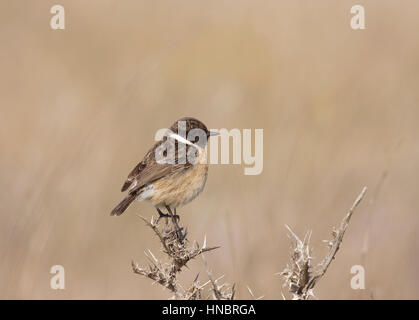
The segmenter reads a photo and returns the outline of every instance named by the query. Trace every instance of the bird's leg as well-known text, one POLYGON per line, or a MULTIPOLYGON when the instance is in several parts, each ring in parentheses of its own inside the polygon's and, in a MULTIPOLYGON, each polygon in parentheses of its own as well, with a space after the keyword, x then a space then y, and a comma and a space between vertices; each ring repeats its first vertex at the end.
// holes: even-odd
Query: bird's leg
POLYGON ((166 220, 166 226, 168 223, 168 219, 170 216, 169 214, 165 214, 158 208, 156 208, 157 212, 158 210, 159 216, 156 221, 156 224, 158 224, 161 218, 165 218, 166 220))
POLYGON ((177 221, 179 218, 179 217, 176 213, 176 209, 173 210, 175 210, 175 214, 174 214, 169 206, 166 206, 166 208, 170 215, 172 219, 172 221, 175 226, 175 230, 179 241, 180 241, 181 244, 186 237, 187 233, 186 231, 185 234, 182 234, 182 229, 184 228, 180 228, 177 222, 177 221))
POLYGON ((174 214, 172 211, 170 207, 168 206, 166 206, 167 211, 169 212, 169 213, 168 217, 169 216, 171 217, 174 224, 178 229, 180 229, 177 223, 180 219, 179 215, 176 214, 176 208, 174 208, 174 214))
POLYGON ((174 213, 173 217, 178 221, 180 221, 180 217, 181 216, 177 215, 176 208, 174 208, 174 213))

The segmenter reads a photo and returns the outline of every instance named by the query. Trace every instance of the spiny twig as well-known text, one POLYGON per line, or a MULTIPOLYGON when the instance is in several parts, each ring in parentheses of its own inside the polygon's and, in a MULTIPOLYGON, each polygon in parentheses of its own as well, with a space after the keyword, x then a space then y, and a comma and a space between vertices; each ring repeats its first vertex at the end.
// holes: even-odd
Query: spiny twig
POLYGON ((154 232, 161 242, 163 251, 169 258, 169 262, 162 262, 157 259, 150 250, 145 254, 150 262, 148 268, 141 267, 133 261, 132 266, 134 273, 139 274, 148 278, 168 289, 175 294, 173 298, 180 299, 201 299, 201 289, 209 282, 202 286, 198 283, 198 276, 190 287, 186 290, 181 287, 177 280, 177 275, 181 270, 189 261, 206 252, 219 248, 220 247, 207 247, 205 238, 202 248, 196 241, 189 247, 189 241, 185 238, 180 240, 176 233, 176 229, 171 226, 167 223, 163 227, 159 227, 153 217, 150 222, 143 217, 139 216, 154 232))
POLYGON ((247 286, 247 288, 250 294, 254 301, 255 300, 260 300, 264 298, 264 297, 263 295, 258 297, 255 296, 253 292, 249 286, 247 286))
POLYGON ((365 186, 343 219, 338 229, 333 229, 332 233, 333 239, 328 241, 329 251, 324 259, 314 269, 311 264, 311 250, 309 246, 309 242, 311 235, 311 231, 307 232, 303 241, 286 225, 292 242, 292 246, 291 261, 283 271, 279 273, 284 279, 284 285, 288 286, 289 290, 293 295, 293 299, 307 299, 314 296, 313 289, 316 284, 324 275, 339 249, 350 220, 354 211, 365 195, 367 189, 365 186))
POLYGON ((207 275, 209 279, 208 283, 211 283, 211 287, 212 297, 215 300, 234 300, 235 295, 236 293, 235 285, 234 283, 231 287, 228 283, 220 283, 220 280, 224 278, 224 274, 218 278, 214 280, 213 275, 212 277, 212 272, 209 268, 208 264, 205 258, 205 255, 202 255, 202 259, 204 262, 206 269, 207 275))
POLYGON ((162 244, 164 253, 165 253, 171 258, 174 268, 174 272, 179 272, 184 265, 185 267, 188 262, 196 257, 201 254, 207 252, 217 249, 220 246, 208 247, 206 245, 206 237, 204 240, 204 244, 201 248, 199 244, 195 241, 192 246, 187 246, 188 242, 186 238, 185 241, 180 242, 177 236, 175 231, 168 224, 160 230, 152 217, 151 222, 147 221, 143 216, 139 216, 146 224, 147 226, 151 227, 159 239, 162 244))

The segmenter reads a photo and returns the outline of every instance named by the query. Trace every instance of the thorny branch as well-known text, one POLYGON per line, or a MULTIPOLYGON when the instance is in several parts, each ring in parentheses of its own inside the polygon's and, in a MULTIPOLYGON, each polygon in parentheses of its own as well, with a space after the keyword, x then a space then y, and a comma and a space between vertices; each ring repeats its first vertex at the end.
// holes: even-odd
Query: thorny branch
POLYGON ((206 269, 207 275, 209 279, 208 283, 212 284, 211 285, 210 292, 211 290, 213 300, 234 300, 234 299, 236 292, 235 285, 234 283, 231 287, 228 283, 220 283, 220 280, 224 278, 225 275, 223 275, 218 278, 214 280, 213 276, 212 275, 212 271, 210 270, 207 262, 204 255, 202 255, 202 258, 204 262, 206 269))
POLYGON ((175 229, 167 223, 162 227, 159 227, 156 221, 152 218, 150 222, 143 217, 139 216, 154 232, 161 242, 163 251, 169 258, 169 262, 161 262, 154 256, 150 250, 146 254, 150 263, 148 268, 141 267, 133 261, 132 266, 134 273, 142 275, 150 279, 168 289, 175 295, 171 298, 178 299, 185 299, 189 300, 202 299, 202 290, 206 285, 211 284, 214 299, 233 299, 235 293, 234 284, 228 293, 227 290, 228 284, 219 284, 219 279, 213 280, 210 272, 207 271, 210 280, 201 286, 198 280, 199 273, 192 284, 188 289, 184 289, 177 280, 177 275, 189 261, 204 253, 219 248, 218 246, 214 247, 207 247, 206 237, 202 247, 195 241, 191 246, 186 238, 180 241, 175 229))
MULTIPOLYGON (((202 248, 195 240, 190 246, 188 239, 179 239, 175 228, 166 223, 163 227, 159 227, 156 221, 152 218, 150 222, 143 217, 139 216, 156 234, 162 245, 162 250, 169 258, 167 262, 162 262, 154 256, 150 249, 146 255, 150 262, 147 268, 142 267, 133 261, 132 266, 134 273, 139 274, 148 278, 168 289, 174 294, 172 299, 185 299, 190 300, 203 299, 203 289, 210 284, 210 294, 205 299, 224 300, 234 300, 236 292, 235 284, 231 285, 219 282, 224 276, 214 279, 203 254, 220 247, 207 247, 205 238, 202 248), (199 273, 188 288, 184 289, 177 280, 177 275, 188 262, 200 255, 203 259, 206 267, 209 280, 202 285, 198 282, 199 273)), ((311 231, 307 232, 302 241, 286 224, 291 242, 291 257, 290 262, 280 274, 284 279, 284 284, 293 295, 293 299, 299 299, 304 300, 314 296, 313 290, 318 281, 323 277, 338 251, 349 223, 354 211, 363 198, 366 192, 365 186, 353 204, 342 221, 338 229, 333 228, 332 235, 334 239, 326 241, 329 247, 329 251, 324 259, 314 267, 311 263, 311 249, 309 245, 311 235, 311 231)), ((248 287, 249 292, 253 299, 260 299, 264 296, 256 298, 251 289, 248 287)))
POLYGON ((354 211, 365 195, 367 189, 365 186, 344 218, 336 231, 335 227, 332 232, 333 240, 326 241, 329 247, 329 251, 325 258, 314 268, 311 264, 311 250, 309 246, 311 231, 306 233, 303 242, 286 224, 291 240, 291 248, 292 248, 290 264, 279 274, 284 278, 284 286, 288 286, 289 291, 293 294, 293 299, 299 299, 304 300, 314 296, 313 289, 316 284, 326 272, 330 264, 334 258, 341 244, 348 225, 354 211))

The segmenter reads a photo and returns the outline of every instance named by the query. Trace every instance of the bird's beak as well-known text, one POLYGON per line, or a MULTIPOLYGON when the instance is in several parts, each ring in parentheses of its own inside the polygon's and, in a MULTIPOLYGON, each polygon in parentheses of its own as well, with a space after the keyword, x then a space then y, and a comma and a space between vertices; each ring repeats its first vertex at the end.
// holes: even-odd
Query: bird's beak
POLYGON ((217 136, 221 133, 215 131, 209 131, 209 136, 217 136))

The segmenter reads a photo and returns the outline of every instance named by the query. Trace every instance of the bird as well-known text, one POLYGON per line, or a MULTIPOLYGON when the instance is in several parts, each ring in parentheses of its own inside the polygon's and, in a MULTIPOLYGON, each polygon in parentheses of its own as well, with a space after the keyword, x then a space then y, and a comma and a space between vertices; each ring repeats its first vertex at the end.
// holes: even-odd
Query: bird
POLYGON ((218 135, 218 131, 210 131, 202 121, 192 117, 183 117, 173 123, 171 127, 165 131, 164 137, 153 146, 129 174, 120 191, 127 192, 126 196, 111 212, 111 216, 118 216, 125 212, 134 200, 149 201, 155 208, 159 215, 157 222, 163 217, 167 219, 171 217, 178 230, 177 220, 181 218, 176 214, 176 209, 194 200, 203 190, 207 180, 208 172, 208 164, 206 160, 206 147, 209 137, 218 135), (168 213, 163 213, 164 208, 168 213))

